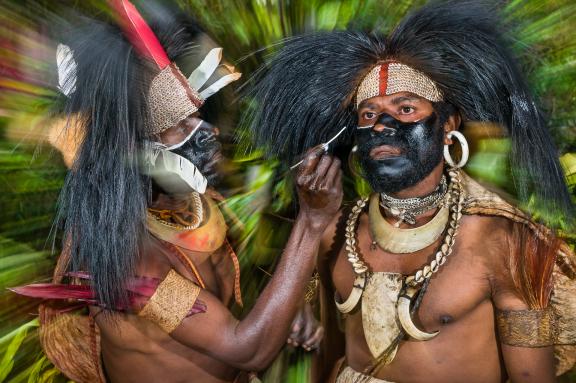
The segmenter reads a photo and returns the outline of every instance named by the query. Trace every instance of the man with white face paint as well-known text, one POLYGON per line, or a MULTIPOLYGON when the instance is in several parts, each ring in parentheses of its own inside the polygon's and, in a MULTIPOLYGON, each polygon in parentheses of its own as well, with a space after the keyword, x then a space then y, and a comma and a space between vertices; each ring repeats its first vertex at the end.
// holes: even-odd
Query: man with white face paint
POLYGON ((555 344, 576 344, 570 326, 576 315, 574 296, 567 292, 574 288, 574 255, 568 246, 555 236, 558 220, 548 219, 549 228, 532 220, 530 216, 480 185, 461 170, 469 155, 465 136, 460 131, 469 120, 501 124, 511 137, 511 166, 521 202, 536 199, 551 218, 560 216, 573 223, 573 208, 552 141, 541 115, 508 48, 497 16, 477 2, 448 2, 429 5, 408 15, 388 36, 355 32, 329 32, 289 39, 271 62, 251 93, 261 107, 255 111, 253 129, 258 142, 281 157, 290 159, 306 148, 326 141, 344 126, 348 126, 362 175, 372 188, 372 195, 357 199, 337 215, 325 232, 318 254, 318 268, 325 293, 322 302, 326 333, 322 362, 335 382, 504 382, 551 382, 574 364, 574 348, 553 350, 555 344), (452 148, 460 146, 461 156, 452 148))
POLYGON ((255 371, 264 369, 276 356, 291 332, 292 341, 309 350, 317 346, 323 333, 316 320, 299 320, 296 332, 291 325, 304 302, 304 291, 314 268, 315 256, 322 234, 341 204, 340 169, 338 160, 319 163, 319 151, 310 152, 298 174, 301 211, 276 271, 252 309, 239 321, 229 311, 233 301, 241 305, 238 259, 226 241, 226 223, 209 190, 218 174, 217 166, 221 156, 217 129, 199 117, 204 100, 241 75, 220 62, 221 48, 206 47, 206 37, 186 16, 155 6, 149 16, 150 26, 128 0, 114 0, 109 3, 118 23, 85 19, 66 30, 66 44, 58 48, 60 89, 67 97, 65 111, 70 117, 64 135, 53 140, 66 155, 70 170, 61 196, 64 251, 59 259, 52 284, 32 285, 14 289, 19 293, 52 300, 41 306, 41 338, 48 358, 71 379, 77 382, 247 382, 255 371), (56 299, 66 308, 53 306, 56 299), (312 188, 322 182, 323 188, 312 188))

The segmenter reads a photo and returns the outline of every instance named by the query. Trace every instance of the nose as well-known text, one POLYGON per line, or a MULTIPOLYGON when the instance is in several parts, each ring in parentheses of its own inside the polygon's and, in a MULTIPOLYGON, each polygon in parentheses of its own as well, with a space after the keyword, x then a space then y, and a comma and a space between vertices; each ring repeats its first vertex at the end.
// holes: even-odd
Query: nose
POLYGON ((214 145, 214 143, 218 142, 218 138, 221 131, 216 127, 208 123, 203 122, 201 126, 195 135, 195 141, 198 145, 202 147, 210 145, 214 145))
POLYGON ((384 134, 388 136, 394 136, 397 131, 395 121, 393 117, 387 114, 381 114, 372 129, 376 132, 384 134))
POLYGON ((199 130, 202 130, 208 133, 213 136, 218 136, 220 135, 220 131, 219 128, 205 121, 202 121, 201 125, 199 130))

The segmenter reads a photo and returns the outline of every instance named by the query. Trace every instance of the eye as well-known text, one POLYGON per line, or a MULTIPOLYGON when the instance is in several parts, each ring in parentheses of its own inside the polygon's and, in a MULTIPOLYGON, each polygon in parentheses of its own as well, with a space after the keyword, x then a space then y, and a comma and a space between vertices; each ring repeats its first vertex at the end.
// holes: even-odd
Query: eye
POLYGON ((377 115, 376 113, 372 112, 366 112, 362 114, 362 118, 368 120, 374 119, 377 115))
POLYGON ((414 113, 415 109, 414 107, 410 106, 402 106, 400 109, 400 110, 399 114, 404 115, 410 114, 414 113))

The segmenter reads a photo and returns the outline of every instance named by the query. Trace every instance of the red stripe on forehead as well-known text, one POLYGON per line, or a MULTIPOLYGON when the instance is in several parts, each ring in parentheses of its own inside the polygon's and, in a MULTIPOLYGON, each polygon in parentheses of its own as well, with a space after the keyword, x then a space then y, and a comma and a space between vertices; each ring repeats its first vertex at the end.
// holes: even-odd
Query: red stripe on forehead
POLYGON ((379 95, 386 95, 386 92, 388 84, 388 69, 389 63, 385 63, 380 66, 379 79, 379 95))

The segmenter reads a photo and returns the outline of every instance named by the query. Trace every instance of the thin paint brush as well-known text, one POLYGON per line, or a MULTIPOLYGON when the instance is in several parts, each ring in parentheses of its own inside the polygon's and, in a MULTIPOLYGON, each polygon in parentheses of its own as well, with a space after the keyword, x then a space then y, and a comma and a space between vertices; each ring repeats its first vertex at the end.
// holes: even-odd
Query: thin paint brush
MULTIPOLYGON (((328 141, 320 145, 323 147, 324 151, 327 151, 329 147, 330 142, 331 143, 348 128, 345 125, 343 128, 328 141)), ((303 163, 304 159, 303 159, 298 162, 290 167, 290 170, 292 170, 299 166, 299 165, 303 163)))

